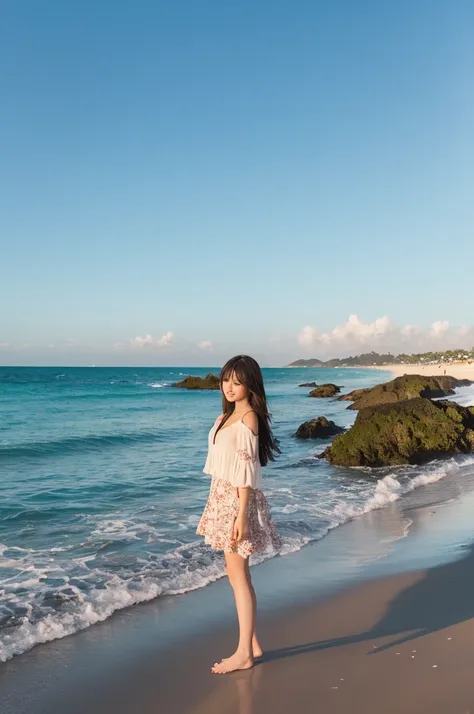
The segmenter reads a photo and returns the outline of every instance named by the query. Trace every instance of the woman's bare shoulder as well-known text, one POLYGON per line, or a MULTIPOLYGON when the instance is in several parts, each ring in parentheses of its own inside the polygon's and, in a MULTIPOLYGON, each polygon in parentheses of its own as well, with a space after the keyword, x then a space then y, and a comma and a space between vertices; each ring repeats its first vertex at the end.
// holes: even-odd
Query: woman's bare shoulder
POLYGON ((250 428, 253 433, 257 436, 259 430, 258 417, 255 411, 249 411, 243 416, 242 421, 248 428, 250 428))

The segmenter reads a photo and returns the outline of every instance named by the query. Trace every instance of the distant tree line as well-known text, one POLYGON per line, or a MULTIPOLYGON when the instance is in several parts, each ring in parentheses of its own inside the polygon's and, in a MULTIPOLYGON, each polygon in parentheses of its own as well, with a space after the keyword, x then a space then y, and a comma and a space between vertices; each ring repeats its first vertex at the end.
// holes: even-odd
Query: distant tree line
POLYGON ((374 351, 355 356, 351 356, 346 358, 337 358, 324 361, 315 358, 307 359, 300 359, 287 365, 291 367, 333 367, 356 366, 378 366, 388 364, 414 364, 436 362, 448 362, 462 360, 474 360, 474 346, 471 350, 461 349, 457 349, 442 351, 430 351, 422 353, 412 354, 408 354, 402 353, 395 355, 389 352, 385 354, 380 354, 374 351))
POLYGON ((399 363, 414 363, 414 364, 422 362, 443 362, 463 360, 470 360, 474 359, 474 346, 471 350, 457 349, 442 351, 433 351, 409 355, 402 353, 396 356, 396 361, 399 363))

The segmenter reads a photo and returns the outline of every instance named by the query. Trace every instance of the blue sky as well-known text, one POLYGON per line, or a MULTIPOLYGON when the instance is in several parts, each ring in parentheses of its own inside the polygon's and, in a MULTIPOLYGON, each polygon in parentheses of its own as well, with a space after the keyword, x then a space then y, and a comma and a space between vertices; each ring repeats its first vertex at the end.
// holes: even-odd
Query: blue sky
POLYGON ((219 364, 234 352, 248 351, 269 365, 303 356, 334 356, 375 348, 410 348, 474 344, 471 286, 474 255, 474 43, 474 6, 471 1, 403 0, 386 4, 375 0, 221 2, 96 1, 7 2, 2 4, 0 28, 1 93, 0 134, 0 198, 2 250, 0 273, 0 364, 219 364))

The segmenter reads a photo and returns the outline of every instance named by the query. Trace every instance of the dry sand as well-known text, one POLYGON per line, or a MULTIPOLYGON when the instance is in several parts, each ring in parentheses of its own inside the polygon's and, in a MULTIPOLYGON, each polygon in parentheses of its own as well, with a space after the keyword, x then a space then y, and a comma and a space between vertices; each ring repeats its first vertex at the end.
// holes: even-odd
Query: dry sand
POLYGON ((391 372, 397 376, 401 376, 405 374, 418 374, 439 376, 445 373, 459 379, 469 379, 474 381, 474 363, 470 364, 462 363, 451 363, 453 364, 431 365, 420 365, 396 364, 380 366, 375 366, 371 368, 391 372))

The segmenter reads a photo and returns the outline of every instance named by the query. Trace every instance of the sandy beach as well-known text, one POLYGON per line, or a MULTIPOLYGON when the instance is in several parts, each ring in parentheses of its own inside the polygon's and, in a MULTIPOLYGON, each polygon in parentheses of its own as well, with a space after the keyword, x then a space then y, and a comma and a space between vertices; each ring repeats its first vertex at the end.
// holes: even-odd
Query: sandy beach
POLYGON ((395 364, 370 367, 370 369, 374 369, 391 372, 396 376, 401 376, 405 374, 418 374, 439 376, 445 373, 459 379, 469 379, 474 381, 474 363, 470 364, 458 362, 458 363, 434 365, 425 365, 395 364))
POLYGON ((469 593, 474 585, 474 554, 472 550, 462 562, 364 584, 317 606, 294 612, 288 621, 282 621, 265 635, 271 648, 265 661, 253 671, 234 675, 231 681, 219 681, 197 706, 190 709, 193 714, 218 714, 231 711, 246 714, 269 712, 280 714, 290 711, 307 714, 317 711, 338 714, 349 711, 355 714, 466 714, 473 711, 472 668, 474 629, 474 606, 469 593))
MULTIPOLYGON (((288 517, 281 523, 292 548, 251 568, 259 605, 258 632, 266 654, 252 670, 217 677, 209 672, 213 662, 235 651, 237 635, 235 605, 227 579, 205 580, 206 553, 180 548, 180 591, 171 595, 140 591, 141 578, 131 583, 145 599, 111 613, 92 607, 114 595, 109 581, 97 581, 96 600, 85 601, 87 613, 98 614, 91 627, 80 609, 67 610, 67 601, 58 604, 58 612, 29 623, 15 651, 14 627, 4 632, 4 643, 15 655, 0 664, 0 714, 266 714, 311 714, 315 711, 330 714, 474 714, 471 667, 474 651, 474 547, 472 520, 474 509, 474 455, 460 454, 418 467, 389 467, 377 472, 326 467, 306 446, 299 453, 288 437, 292 468, 283 462, 275 474, 276 502, 288 517), (58 615, 74 624, 73 634, 60 636, 58 615), (316 524, 322 536, 311 541, 303 539, 316 524), (280 491, 299 497, 277 501, 280 491)), ((295 373, 286 389, 293 400, 295 414, 320 408, 299 389, 300 376, 295 373)), ((118 531, 123 538, 124 521, 104 521, 101 514, 99 523, 106 526, 101 564, 106 564, 110 537, 118 531)), ((163 504, 155 479, 136 508, 163 504)), ((355 415, 336 399, 324 405, 344 424, 355 415)), ((166 577, 175 563, 170 556, 153 560, 153 572, 166 577)), ((110 552, 110 564, 130 582, 127 560, 110 552)), ((387 375, 365 372, 361 380, 386 382, 387 375)), ((346 388, 361 375, 349 370, 341 375, 346 388)), ((459 398, 473 404, 472 386, 459 390, 459 398)), ((187 480, 180 491, 171 490, 177 500, 190 493, 187 480)), ((140 484, 135 479, 126 499, 132 499, 140 484)), ((157 512, 155 524, 161 528, 166 520, 157 512)), ((144 459, 141 445, 134 467, 144 459)), ((27 561, 23 568, 31 580, 31 566, 27 561)), ((61 450, 61 469, 67 463, 61 450)), ((69 525, 81 528, 81 520, 69 525)))
POLYGON ((458 488, 467 482, 456 474, 422 490, 406 514, 398 505, 370 513, 330 532, 325 539, 287 558, 275 558, 257 567, 254 576, 261 609, 260 634, 265 650, 264 659, 251 670, 221 677, 210 674, 209 665, 235 647, 236 629, 230 591, 225 579, 187 595, 154 601, 130 608, 81 633, 36 647, 0 666, 1 714, 131 714, 261 714, 265 712, 309 714, 319 711, 330 714, 467 714, 474 712, 472 661, 474 654, 474 551, 471 534, 471 516, 474 505, 474 483, 471 478, 464 496, 458 488))
POLYGON ((190 639, 186 644, 127 666, 104 672, 98 682, 92 681, 91 673, 77 672, 76 681, 59 697, 40 705, 8 707, 8 699, 3 699, 2 713, 58 714, 62 712, 100 714, 158 714, 260 714, 264 712, 310 714, 319 711, 329 714, 381 714, 468 714, 474 712, 474 696, 472 688, 472 662, 474 654, 474 604, 472 598, 474 583, 474 553, 471 547, 465 558, 458 562, 363 583, 321 603, 301 608, 287 608, 262 627, 262 635, 268 649, 264 659, 252 670, 219 677, 210 674, 208 666, 217 653, 226 653, 232 644, 233 633, 209 631, 206 637, 190 639))
POLYGON ((474 714, 474 314, 469 307, 474 251, 474 92, 474 0, 323 2, 9 2, 2 3, 1 50, 9 66, 2 80, 3 260, 0 332, 0 714, 474 714))

